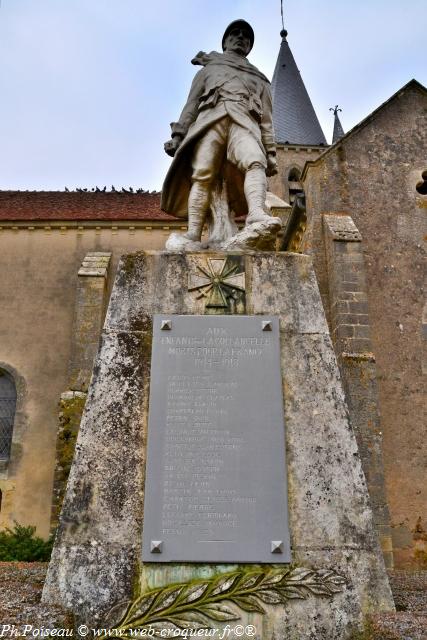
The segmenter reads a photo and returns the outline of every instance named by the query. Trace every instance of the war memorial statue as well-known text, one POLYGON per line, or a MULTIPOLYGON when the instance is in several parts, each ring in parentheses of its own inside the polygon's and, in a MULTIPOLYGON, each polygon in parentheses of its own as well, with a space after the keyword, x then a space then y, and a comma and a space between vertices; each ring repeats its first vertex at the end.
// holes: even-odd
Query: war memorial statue
POLYGON ((161 206, 165 212, 188 219, 188 231, 184 235, 173 233, 165 246, 173 250, 191 250, 209 247, 224 249, 264 248, 267 241, 274 239, 281 226, 280 220, 267 214, 265 208, 267 177, 277 173, 276 153, 272 121, 272 102, 269 80, 246 59, 254 44, 254 31, 245 20, 235 20, 227 27, 222 38, 223 52, 198 53, 191 63, 204 67, 194 77, 187 102, 178 121, 171 123, 172 137, 165 145, 165 151, 174 158, 163 185, 161 206), (239 233, 233 217, 247 213, 245 229, 239 233), (201 244, 202 231, 206 221, 209 226, 208 243, 201 244))
POLYGON ((189 99, 165 149, 174 157, 163 191, 163 209, 189 220, 188 232, 170 236, 166 251, 140 251, 120 257, 78 437, 42 600, 72 611, 81 636, 99 629, 101 638, 140 636, 193 637, 206 630, 211 637, 250 637, 298 640, 349 640, 361 632, 368 614, 395 610, 376 531, 362 464, 310 254, 265 250, 282 226, 280 220, 266 214, 266 177, 276 171, 270 89, 267 79, 245 59, 255 40, 251 26, 239 19, 225 29, 222 53, 197 54, 202 67, 192 84, 189 99), (233 217, 247 214, 245 226, 239 231, 233 217), (207 222, 207 242, 201 233, 207 222), (230 636, 232 620, 238 622, 230 636))

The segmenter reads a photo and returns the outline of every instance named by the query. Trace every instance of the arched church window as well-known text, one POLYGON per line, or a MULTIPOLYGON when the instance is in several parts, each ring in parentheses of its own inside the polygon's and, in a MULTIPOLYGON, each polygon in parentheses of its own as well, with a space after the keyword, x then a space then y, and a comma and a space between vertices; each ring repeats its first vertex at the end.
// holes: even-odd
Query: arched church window
POLYGON ((288 203, 292 205, 297 195, 303 192, 302 185, 300 181, 301 177, 301 172, 296 166, 290 169, 288 176, 289 201, 288 203))
POLYGON ((8 460, 10 456, 13 428, 16 406, 16 388, 12 377, 4 370, 0 369, 0 460, 8 460))

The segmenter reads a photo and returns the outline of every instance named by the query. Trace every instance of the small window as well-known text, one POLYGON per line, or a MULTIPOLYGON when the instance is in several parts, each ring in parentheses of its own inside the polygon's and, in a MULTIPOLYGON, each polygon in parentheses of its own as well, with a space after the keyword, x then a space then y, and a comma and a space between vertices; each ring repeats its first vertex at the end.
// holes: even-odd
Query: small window
POLYGON ((416 184, 416 189, 419 194, 423 195, 427 195, 427 170, 422 172, 422 179, 423 180, 416 184))
POLYGON ((291 182, 299 182, 300 180, 300 173, 299 169, 295 168, 292 168, 289 173, 288 180, 291 182))
POLYGON ((0 461, 8 460, 10 456, 13 428, 16 406, 16 388, 12 377, 5 371, 0 369, 0 461))
POLYGON ((299 194, 303 193, 303 189, 300 181, 301 177, 301 173, 300 168, 294 167, 289 170, 288 177, 288 194, 289 192, 288 200, 290 205, 294 205, 293 204, 296 198, 299 194))

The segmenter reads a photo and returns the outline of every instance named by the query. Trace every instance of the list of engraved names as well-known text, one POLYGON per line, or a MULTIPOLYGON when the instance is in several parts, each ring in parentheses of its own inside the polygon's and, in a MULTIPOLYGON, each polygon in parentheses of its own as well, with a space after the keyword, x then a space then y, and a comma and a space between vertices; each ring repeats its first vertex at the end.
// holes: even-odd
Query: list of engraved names
POLYGON ((239 467, 245 463, 248 442, 244 432, 236 428, 234 409, 241 393, 242 382, 236 374, 236 370, 246 365, 248 359, 259 359, 270 342, 269 336, 230 336, 225 328, 208 327, 202 336, 182 336, 162 335, 159 339, 163 349, 167 349, 168 359, 187 360, 186 366, 180 367, 178 361, 171 366, 171 373, 167 374, 163 483, 162 536, 184 536, 196 530, 200 540, 233 540, 240 534, 239 529, 241 510, 256 509, 257 498, 253 495, 242 495, 238 473, 239 467), (194 374, 180 373, 180 369, 188 370, 191 361, 194 374))

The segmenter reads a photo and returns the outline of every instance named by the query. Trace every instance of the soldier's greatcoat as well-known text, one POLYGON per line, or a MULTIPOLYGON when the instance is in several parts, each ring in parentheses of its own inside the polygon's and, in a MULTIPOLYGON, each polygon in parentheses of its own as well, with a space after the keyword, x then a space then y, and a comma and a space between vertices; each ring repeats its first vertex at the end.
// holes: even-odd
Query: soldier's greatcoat
MULTIPOLYGON (((261 72, 246 59, 232 52, 206 54, 201 52, 191 62, 204 65, 193 80, 188 99, 178 122, 171 124, 172 134, 180 134, 184 139, 176 153, 163 185, 161 207, 163 211, 184 218, 188 215, 188 196, 191 185, 192 163, 192 154, 194 145, 212 125, 227 116, 234 122, 241 126, 257 141, 265 156, 267 152, 275 150, 272 122, 272 102, 269 81, 261 72)), ((243 180, 233 180, 235 186, 238 182, 242 188, 243 180)), ((240 201, 245 204, 245 199, 241 193, 240 201)), ((234 198, 239 198, 239 193, 234 198)))

